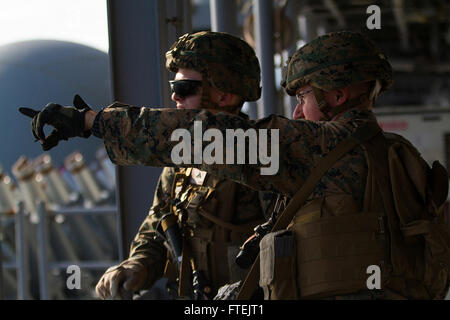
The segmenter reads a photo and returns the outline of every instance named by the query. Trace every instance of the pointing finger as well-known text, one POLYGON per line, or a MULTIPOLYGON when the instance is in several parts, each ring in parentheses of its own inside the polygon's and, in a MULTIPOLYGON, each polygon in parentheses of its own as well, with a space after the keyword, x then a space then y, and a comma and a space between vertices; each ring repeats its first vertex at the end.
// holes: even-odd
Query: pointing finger
POLYGON ((25 107, 19 107, 18 111, 25 115, 31 118, 32 118, 38 114, 40 112, 33 109, 25 107))

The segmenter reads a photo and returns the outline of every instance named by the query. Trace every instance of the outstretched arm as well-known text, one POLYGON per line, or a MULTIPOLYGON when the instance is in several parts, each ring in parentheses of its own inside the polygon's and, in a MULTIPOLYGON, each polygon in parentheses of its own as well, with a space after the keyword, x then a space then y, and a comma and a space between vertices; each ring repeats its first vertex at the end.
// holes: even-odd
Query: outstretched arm
POLYGON ((239 116, 223 113, 214 114, 206 110, 190 110, 142 108, 116 103, 100 112, 94 125, 93 134, 102 138, 110 158, 116 165, 131 165, 195 167, 220 177, 242 183, 255 189, 293 195, 308 174, 314 160, 312 153, 306 151, 314 149, 311 144, 315 138, 315 127, 310 123, 303 121, 293 121, 280 116, 273 116, 257 121, 246 120, 239 116), (203 153, 210 144, 202 135, 211 129, 224 138, 219 147, 222 147, 224 161, 207 163, 204 158, 198 162, 195 158, 196 149, 203 153), (256 140, 250 144, 246 138, 244 144, 244 155, 238 148, 240 143, 232 140, 231 147, 235 149, 231 162, 226 160, 230 150, 226 145, 230 131, 235 133, 239 130, 243 132, 253 132, 256 140), (274 175, 263 175, 261 169, 268 166, 261 161, 261 148, 265 146, 266 154, 277 162, 278 170, 274 175), (188 162, 176 163, 173 158, 173 151, 184 142, 188 145, 187 150, 191 150, 188 162), (183 130, 191 139, 170 139, 176 130, 183 130), (250 147, 254 147, 259 161, 250 163, 250 147), (239 163, 235 158, 242 155, 245 163, 239 163), (279 133, 275 140, 272 130, 279 133), (261 132, 266 132, 264 140, 261 132))

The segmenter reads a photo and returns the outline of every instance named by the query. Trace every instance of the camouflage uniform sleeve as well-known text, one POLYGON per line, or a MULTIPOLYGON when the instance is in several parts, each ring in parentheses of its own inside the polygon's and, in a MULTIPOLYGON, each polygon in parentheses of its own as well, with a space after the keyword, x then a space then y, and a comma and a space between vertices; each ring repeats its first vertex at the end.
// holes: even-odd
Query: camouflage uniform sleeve
MULTIPOLYGON (((270 129, 279 130, 279 168, 277 173, 273 175, 262 175, 260 170, 262 166, 259 162, 255 164, 195 164, 192 157, 190 166, 195 167, 220 177, 230 179, 259 190, 285 194, 290 198, 301 187, 317 160, 333 148, 338 142, 352 133, 355 129, 354 123, 350 121, 339 123, 317 122, 302 120, 294 121, 281 116, 272 115, 266 118, 255 121, 243 119, 239 116, 222 113, 213 114, 206 110, 153 109, 114 104, 110 107, 104 109, 99 117, 99 129, 109 156, 115 164, 124 165, 175 166, 171 159, 171 151, 180 141, 170 141, 171 133, 177 129, 187 129, 194 138, 194 121, 201 121, 203 130, 214 128, 219 130, 225 139, 227 129, 235 129, 249 130, 270 129)), ((267 145, 271 146, 270 134, 268 134, 267 145)), ((192 138, 191 143, 191 150, 195 150, 192 138)), ((226 148, 223 148, 224 158, 226 160, 226 148)))
POLYGON ((149 211, 149 213, 141 225, 131 245, 129 259, 135 259, 146 265, 148 272, 148 277, 146 287, 150 287, 153 283, 163 276, 167 253, 166 249, 163 244, 161 239, 157 237, 155 231, 159 219, 165 212, 170 195, 172 182, 174 174, 173 168, 164 168, 160 176, 154 196, 153 204, 149 211))

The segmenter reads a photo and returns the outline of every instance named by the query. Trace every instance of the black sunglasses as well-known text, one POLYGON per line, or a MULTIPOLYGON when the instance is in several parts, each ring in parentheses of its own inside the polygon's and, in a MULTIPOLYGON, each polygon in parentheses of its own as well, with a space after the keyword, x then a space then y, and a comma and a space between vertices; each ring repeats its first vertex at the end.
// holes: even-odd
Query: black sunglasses
POLYGON ((182 99, 196 94, 198 92, 198 88, 202 86, 202 81, 200 80, 196 80, 184 79, 182 80, 173 80, 169 81, 170 86, 172 93, 175 93, 178 97, 182 99))

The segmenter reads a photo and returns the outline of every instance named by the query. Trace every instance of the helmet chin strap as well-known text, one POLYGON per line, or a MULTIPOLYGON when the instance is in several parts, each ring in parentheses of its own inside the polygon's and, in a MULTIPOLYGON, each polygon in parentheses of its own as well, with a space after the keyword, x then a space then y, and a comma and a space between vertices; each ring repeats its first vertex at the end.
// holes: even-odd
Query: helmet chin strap
POLYGON ((366 106, 369 101, 369 95, 367 92, 360 95, 354 98, 348 100, 344 103, 336 107, 331 107, 326 101, 323 94, 323 90, 316 87, 312 86, 312 89, 318 104, 318 107, 322 114, 322 116, 318 121, 329 121, 339 114, 346 111, 359 106, 366 106))
POLYGON ((330 112, 331 108, 326 101, 323 94, 323 90, 320 89, 312 85, 312 89, 315 97, 318 104, 318 107, 322 114, 322 117, 318 120, 321 121, 327 121, 331 120, 331 116, 330 118, 328 114, 330 112))

